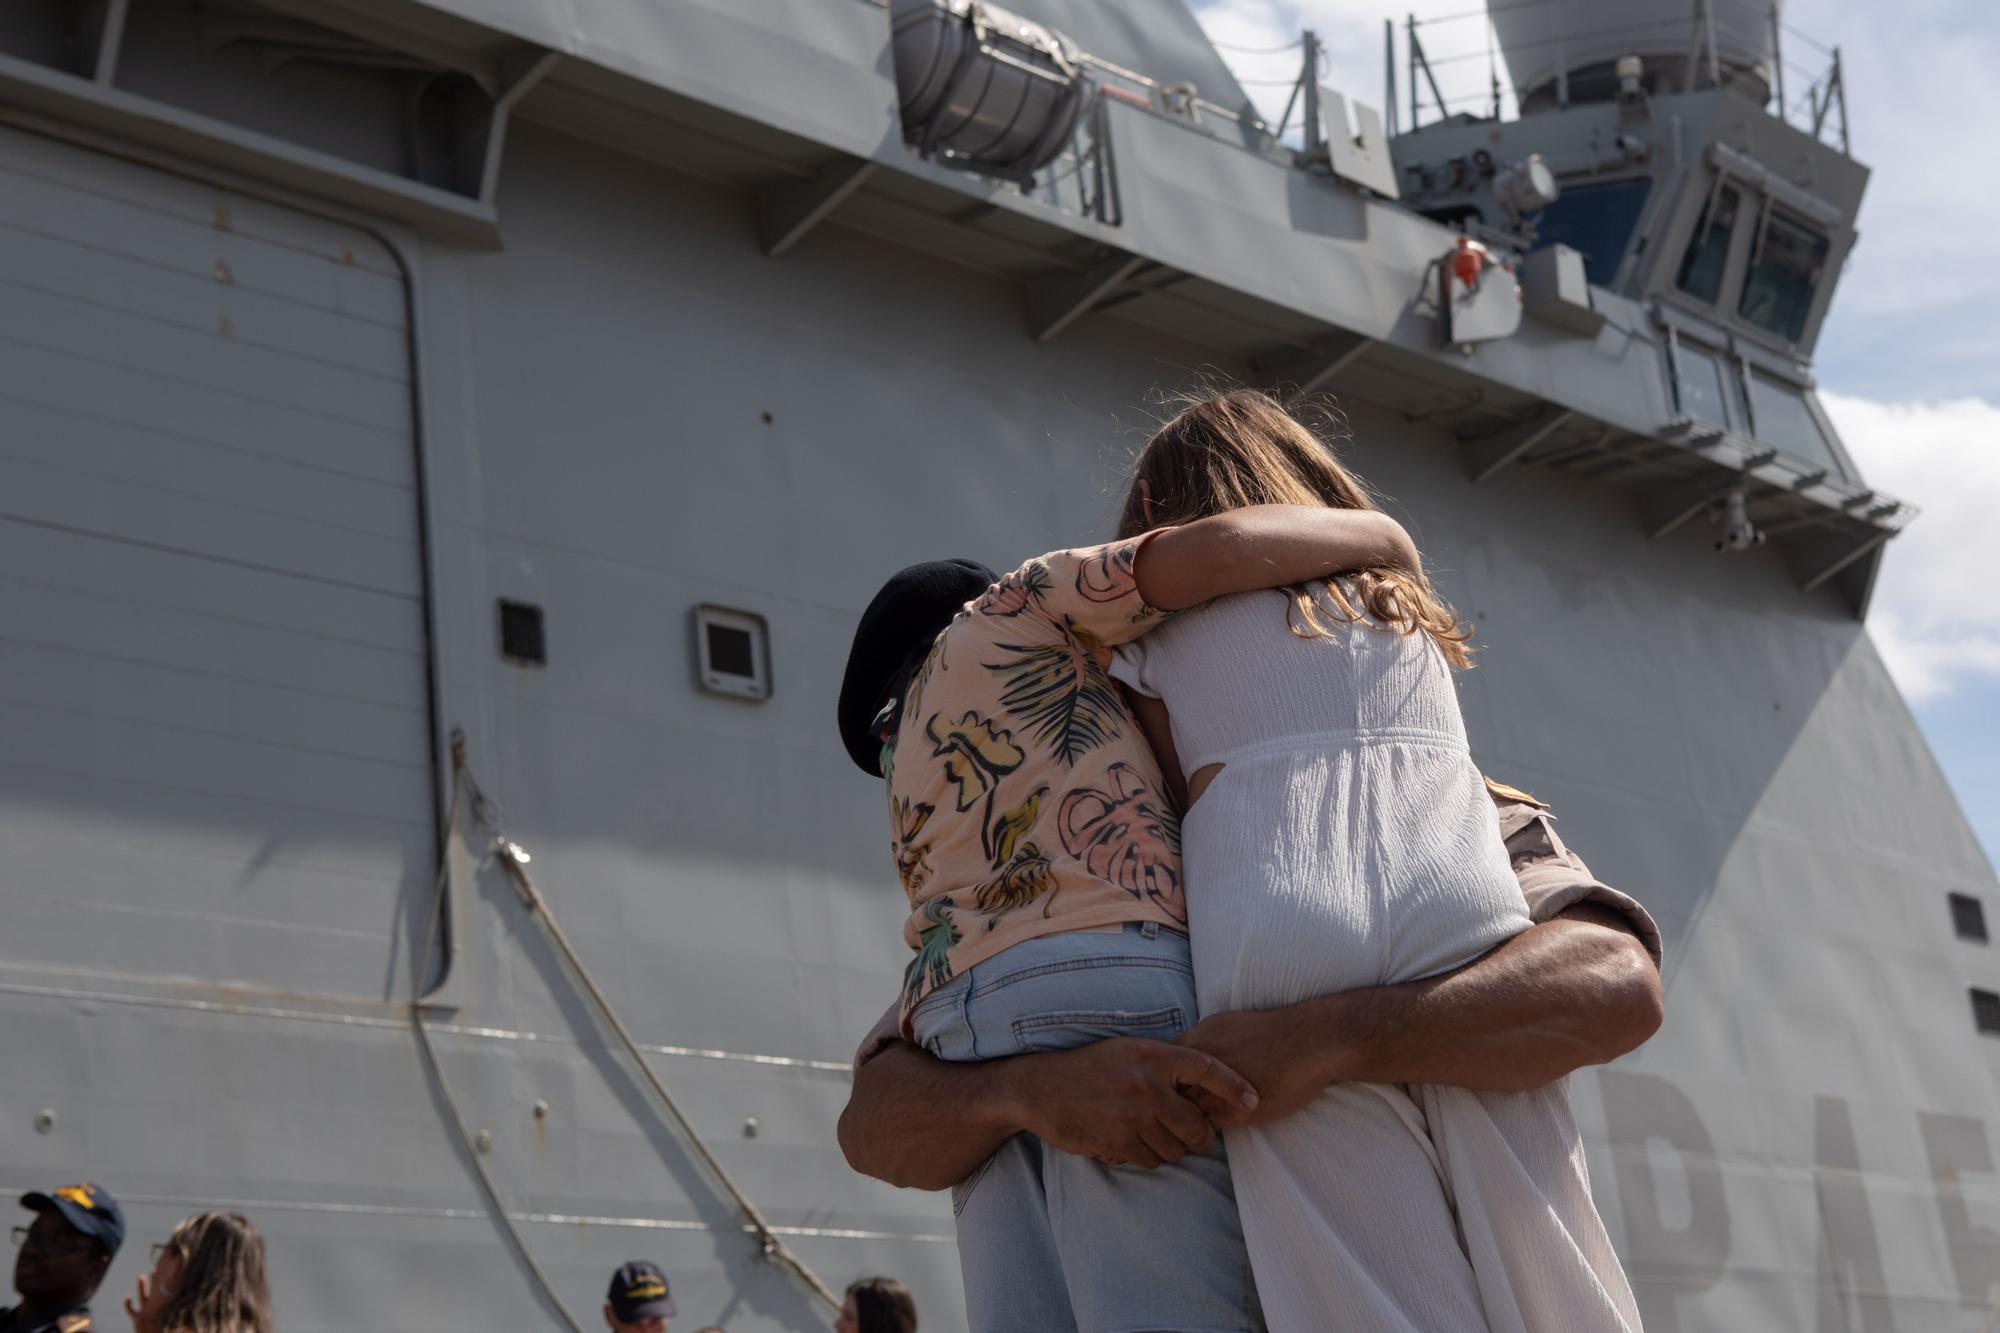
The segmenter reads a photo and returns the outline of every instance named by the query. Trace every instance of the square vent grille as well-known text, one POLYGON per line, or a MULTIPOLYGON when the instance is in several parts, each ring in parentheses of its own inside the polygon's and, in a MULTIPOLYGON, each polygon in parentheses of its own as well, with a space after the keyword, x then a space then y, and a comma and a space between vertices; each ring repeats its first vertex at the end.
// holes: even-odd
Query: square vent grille
POLYGON ((1950 910, 1955 931, 1959 938, 1985 943, 1989 940, 1981 899, 1969 895, 1952 892, 1949 896, 1950 910))
POLYGON ((1977 1031, 1989 1034, 2000 1034, 2000 994, 1979 988, 1970 988, 1969 992, 1977 1031))
POLYGON ((546 645, 543 612, 539 605, 502 599, 499 603, 500 651, 503 658, 520 664, 541 666, 546 664, 546 645))

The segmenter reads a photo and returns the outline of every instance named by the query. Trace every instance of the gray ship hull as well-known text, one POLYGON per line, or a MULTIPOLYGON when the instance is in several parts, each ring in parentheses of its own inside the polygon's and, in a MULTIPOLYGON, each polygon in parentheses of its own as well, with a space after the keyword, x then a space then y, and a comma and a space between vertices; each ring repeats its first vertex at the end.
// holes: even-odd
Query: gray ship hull
MULTIPOLYGON (((883 574, 911 560, 964 554, 994 565, 1105 535, 1149 395, 1205 372, 1268 379, 1252 345, 1317 345, 1277 292, 1210 301, 1264 222, 1213 234, 1195 297, 1092 310, 1046 342, 1022 274, 1074 226, 922 164, 772 256, 767 177, 810 173, 718 149, 692 80, 672 87, 676 129, 641 134, 595 70, 527 95, 476 208, 360 176, 337 186, 255 143, 228 162, 143 105, 61 114, 93 95, 10 57, 0 80, 0 803, 0 1190, 92 1177, 126 1201, 136 1238, 112 1269, 105 1311, 178 1216, 219 1204, 250 1212, 269 1235, 279 1324, 288 1331, 555 1327, 470 1171, 479 1152, 515 1229, 587 1328, 612 1267, 644 1256, 670 1272, 682 1323, 749 1331, 824 1327, 831 1320, 758 1246, 618 1055, 505 878, 474 844, 448 875, 450 938, 424 955, 455 728, 555 914, 709 1147, 797 1253, 832 1284, 883 1271, 911 1284, 929 1329, 962 1326, 949 1202, 855 1177, 833 1142, 852 1046, 893 996, 905 956, 877 786, 852 771, 831 722, 852 623, 883 574), (697 688, 690 615, 701 604, 752 612, 768 624, 770 698, 752 703, 697 688), (409 1029, 414 967, 451 1090, 486 1149, 462 1145, 409 1029), (541 608, 546 662, 526 666, 497 651, 497 601, 541 608)), ((1482 649, 1462 696, 1480 764, 1552 803, 1592 868, 1651 907, 1666 934, 1667 1025, 1637 1054, 1572 1080, 1599 1200, 1653 1329, 1975 1329, 2000 1270, 1993 1047, 1973 1030, 1966 987, 1991 983, 1991 955, 1953 936, 1947 893, 1992 896, 1995 878, 1842 588, 1806 590, 1777 550, 1722 558, 1692 529, 1652 539, 1626 491, 1554 468, 1516 468, 1476 481, 1458 432, 1413 402, 1451 402, 1395 357, 1409 284, 1379 329, 1392 358, 1335 378, 1357 470, 1393 498, 1482 649)), ((882 74, 867 64, 817 91, 893 130, 882 74)), ((168 35, 119 96, 177 104, 168 35)), ((842 0, 804 44, 831 70, 851 25, 842 0)), ((1306 197, 1299 226, 1328 245, 1394 245, 1395 232, 1321 233, 1306 197)), ((1128 159, 1124 206, 1139 207, 1164 162, 1128 159)), ((1417 278, 1428 253, 1414 241, 1382 268, 1417 278)))

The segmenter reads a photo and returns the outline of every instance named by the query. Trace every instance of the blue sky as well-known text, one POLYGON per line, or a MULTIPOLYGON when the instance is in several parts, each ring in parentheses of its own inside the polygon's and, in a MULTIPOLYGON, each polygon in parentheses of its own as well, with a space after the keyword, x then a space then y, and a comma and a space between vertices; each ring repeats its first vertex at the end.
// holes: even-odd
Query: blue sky
MULTIPOLYGON (((2000 865, 2000 600, 1992 590, 2000 563, 2000 247, 1993 242, 2000 201, 1988 136, 2000 113, 2000 4, 1985 0, 1785 0, 1784 21, 1823 45, 1842 48, 1853 152, 1873 173, 1859 221, 1860 236, 1814 358, 1823 399, 1870 484, 1920 507, 1922 515, 1889 546, 1870 616, 1870 629, 1991 858, 2000 865)), ((1254 49, 1280 46, 1311 26, 1329 53, 1325 81, 1377 106, 1383 98, 1383 19, 1438 18, 1424 32, 1426 45, 1437 66, 1446 99, 1477 102, 1486 90, 1486 25, 1482 18, 1443 18, 1482 8, 1472 0, 1189 0, 1217 44, 1254 49)), ((1794 103, 1827 59, 1804 38, 1786 35, 1787 93, 1794 103)), ((1242 78, 1277 81, 1297 74, 1297 52, 1265 56, 1228 53, 1242 78)), ((1274 119, 1285 90, 1257 85, 1249 90, 1274 119)), ((1657 0, 1663 12, 1692 7, 1692 0, 1657 0)))

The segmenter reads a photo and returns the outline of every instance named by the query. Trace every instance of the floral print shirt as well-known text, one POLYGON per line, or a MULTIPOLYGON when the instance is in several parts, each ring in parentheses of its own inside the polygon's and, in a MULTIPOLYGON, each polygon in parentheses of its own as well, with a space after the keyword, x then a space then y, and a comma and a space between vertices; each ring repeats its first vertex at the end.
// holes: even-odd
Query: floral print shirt
POLYGON ((1163 788, 1157 764, 1107 672, 1111 649, 1162 623, 1165 615, 1144 603, 1132 572, 1142 538, 1044 555, 1007 574, 959 613, 909 680, 884 740, 893 856, 911 907, 904 938, 915 953, 904 985, 904 1016, 930 990, 1016 943, 1050 934, 1152 921, 1185 930, 1177 814, 1163 788))

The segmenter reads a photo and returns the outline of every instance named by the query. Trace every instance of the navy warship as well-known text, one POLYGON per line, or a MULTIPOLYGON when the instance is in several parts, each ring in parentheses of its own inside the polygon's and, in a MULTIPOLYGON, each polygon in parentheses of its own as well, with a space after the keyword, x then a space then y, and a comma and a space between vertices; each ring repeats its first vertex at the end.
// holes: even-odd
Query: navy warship
MULTIPOLYGON (((606 1275, 640 1256, 667 1269, 683 1322, 744 1332, 825 1328, 827 1289, 879 1272, 912 1286, 928 1330, 963 1326, 949 1202, 856 1177, 833 1138, 854 1044, 895 995, 905 956, 878 789, 851 771, 832 719, 853 622, 886 571, 949 553, 996 564, 1104 536, 1153 394, 1207 375, 1339 401, 1351 463, 1393 498, 1482 650, 1463 697, 1481 766, 1553 803, 1569 841, 1665 927, 1668 1021, 1641 1051, 1572 1081, 1600 1203, 1652 1330, 1991 1330, 2000 1262, 1995 1086, 2000 980, 1984 910, 2000 888, 1864 626, 1877 564, 1914 509, 1861 476, 1816 400, 1810 359, 1851 246, 1867 170, 1849 154, 1839 58, 1787 90, 1786 23, 1767 0, 1492 0, 1497 76, 1488 106, 1445 106, 1421 17, 1389 32, 1382 90, 1332 86, 1309 37, 1286 113, 1271 125, 1181 0, 20 0, 0 8, 0 1125, 0 1193, 90 1177, 122 1197, 139 1241, 198 1208, 240 1208, 269 1236, 278 1322, 288 1331, 592 1328, 606 1275)), ((113 1266, 105 1308, 145 1262, 137 1242, 113 1266)))

